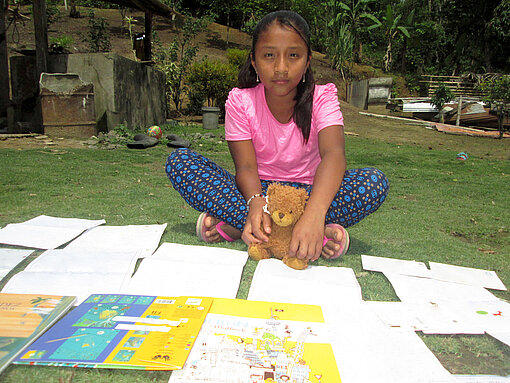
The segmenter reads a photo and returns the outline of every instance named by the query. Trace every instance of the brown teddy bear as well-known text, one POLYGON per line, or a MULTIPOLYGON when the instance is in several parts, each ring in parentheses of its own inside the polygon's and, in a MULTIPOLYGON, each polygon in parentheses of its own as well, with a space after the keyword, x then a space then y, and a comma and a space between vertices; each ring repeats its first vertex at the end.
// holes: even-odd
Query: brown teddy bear
POLYGON ((295 224, 302 215, 308 196, 306 190, 276 183, 271 183, 267 190, 267 209, 271 217, 273 222, 268 242, 249 245, 248 255, 255 260, 267 259, 273 257, 281 260, 288 266, 298 270, 305 269, 308 265, 308 261, 288 256, 292 232, 295 224))

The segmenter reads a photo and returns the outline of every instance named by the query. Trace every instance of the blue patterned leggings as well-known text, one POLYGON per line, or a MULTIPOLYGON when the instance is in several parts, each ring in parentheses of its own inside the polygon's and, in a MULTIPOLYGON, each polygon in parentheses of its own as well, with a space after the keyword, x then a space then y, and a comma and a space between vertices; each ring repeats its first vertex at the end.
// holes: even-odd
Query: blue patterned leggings
MULTIPOLYGON (((174 188, 187 202, 193 208, 201 212, 206 212, 240 230, 244 227, 248 211, 245 199, 237 187, 234 176, 210 160, 192 150, 183 148, 174 150, 167 159, 166 166, 166 172, 174 188)), ((385 175, 377 169, 372 168, 357 169, 347 170, 340 188, 331 204, 326 216, 326 224, 336 223, 348 228, 378 209, 385 199, 389 189, 389 183, 385 175)), ((304 188, 310 196, 313 185, 294 182, 280 182, 284 184, 304 188)), ((265 194, 268 186, 272 181, 261 180, 263 194, 265 194)))

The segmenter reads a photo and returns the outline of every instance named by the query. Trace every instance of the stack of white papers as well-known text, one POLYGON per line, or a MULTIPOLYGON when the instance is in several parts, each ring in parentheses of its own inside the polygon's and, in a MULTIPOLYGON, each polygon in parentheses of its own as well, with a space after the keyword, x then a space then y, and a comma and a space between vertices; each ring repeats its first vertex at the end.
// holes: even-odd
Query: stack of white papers
POLYGON ((33 250, 11 249, 2 248, 0 251, 0 280, 6 276, 14 267, 33 252, 33 250))
POLYGON ((259 261, 253 277, 248 296, 248 300, 253 300, 320 305, 324 308, 340 299, 344 302, 362 302, 361 290, 353 270, 349 268, 318 266, 310 266, 303 270, 295 270, 285 265, 280 259, 267 259, 259 261))
POLYGON ((401 302, 384 302, 370 303, 371 307, 388 326, 419 330, 429 334, 450 334, 454 333, 479 334, 486 332, 505 343, 509 341, 510 317, 510 304, 499 299, 486 289, 507 290, 495 272, 452 265, 430 262, 430 270, 422 263, 418 262, 362 255, 363 269, 383 272, 392 285, 401 302))
POLYGON ((54 249, 72 240, 86 230, 105 223, 105 220, 91 220, 71 218, 59 218, 42 215, 22 223, 10 224, 0 230, 0 243, 39 249, 54 249))
POLYGON ((95 293, 104 294, 114 294, 119 293, 132 275, 139 255, 139 251, 126 251, 118 252, 102 250, 71 250, 67 249, 46 251, 28 265, 25 270, 13 276, 4 287, 2 293, 22 293, 77 296, 76 306, 90 295, 95 293))
POLYGON ((207 246, 194 246, 171 243, 163 243, 157 251, 150 257, 144 259, 133 276, 124 292, 126 294, 179 296, 200 296, 222 298, 235 298, 238 290, 243 268, 247 260, 247 252, 229 249, 207 246))

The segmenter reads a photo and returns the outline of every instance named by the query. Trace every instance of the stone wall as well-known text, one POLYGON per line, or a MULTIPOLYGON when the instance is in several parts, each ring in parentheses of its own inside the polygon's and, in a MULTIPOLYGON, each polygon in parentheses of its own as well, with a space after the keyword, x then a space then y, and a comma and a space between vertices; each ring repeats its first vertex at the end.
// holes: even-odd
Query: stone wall
MULTIPOLYGON (((74 73, 79 75, 82 81, 93 83, 96 118, 98 131, 110 131, 121 123, 132 129, 141 128, 156 124, 163 124, 166 120, 165 83, 165 75, 151 67, 112 53, 93 53, 89 54, 49 55, 48 73, 74 73)), ((29 68, 35 68, 35 56, 12 56, 11 61, 11 79, 13 94, 13 100, 16 105, 16 120, 33 122, 33 113, 29 111, 35 104, 34 99, 37 95, 39 79, 35 79, 35 71, 29 68)), ((37 132, 39 127, 34 126, 33 130, 37 132)))

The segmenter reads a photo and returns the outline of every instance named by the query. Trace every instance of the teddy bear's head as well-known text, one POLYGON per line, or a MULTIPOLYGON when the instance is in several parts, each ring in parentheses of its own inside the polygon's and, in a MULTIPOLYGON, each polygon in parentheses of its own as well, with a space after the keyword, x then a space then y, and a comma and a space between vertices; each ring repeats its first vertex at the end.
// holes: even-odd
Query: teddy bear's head
POLYGON ((305 190, 303 189, 277 183, 273 183, 268 186, 267 193, 267 208, 274 223, 280 226, 288 226, 296 223, 303 213, 308 196, 305 190))

